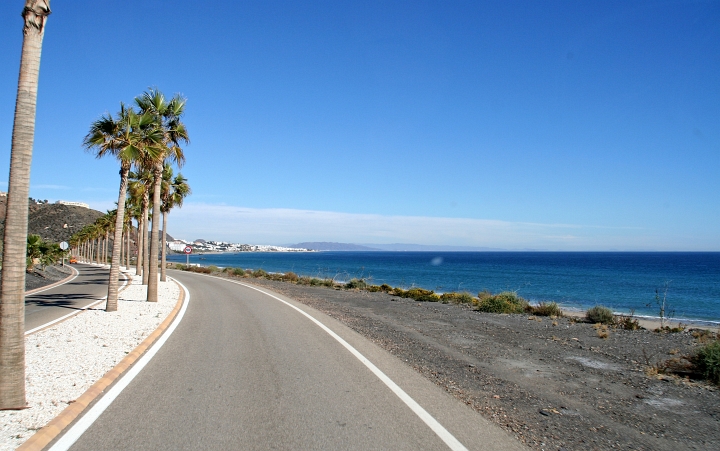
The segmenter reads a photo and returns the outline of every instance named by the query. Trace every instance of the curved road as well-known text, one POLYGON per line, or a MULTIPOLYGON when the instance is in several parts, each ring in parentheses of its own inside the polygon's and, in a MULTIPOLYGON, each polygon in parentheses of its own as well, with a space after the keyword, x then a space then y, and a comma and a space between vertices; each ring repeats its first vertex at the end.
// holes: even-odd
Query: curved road
POLYGON ((189 288, 190 298, 185 315, 171 336, 150 362, 70 449, 77 450, 146 450, 150 449, 201 450, 382 450, 491 449, 524 449, 515 440, 389 354, 333 319, 308 307, 277 294, 272 294, 316 318, 366 357, 445 428, 448 436, 462 444, 451 448, 373 372, 335 338, 297 310, 261 291, 229 281, 174 270, 171 274, 189 288))
POLYGON ((107 286, 110 269, 98 266, 85 264, 76 264, 72 266, 80 273, 74 279, 64 284, 38 291, 34 294, 27 295, 25 299, 25 330, 28 331, 44 325, 71 312, 80 310, 97 301, 107 297, 107 286))

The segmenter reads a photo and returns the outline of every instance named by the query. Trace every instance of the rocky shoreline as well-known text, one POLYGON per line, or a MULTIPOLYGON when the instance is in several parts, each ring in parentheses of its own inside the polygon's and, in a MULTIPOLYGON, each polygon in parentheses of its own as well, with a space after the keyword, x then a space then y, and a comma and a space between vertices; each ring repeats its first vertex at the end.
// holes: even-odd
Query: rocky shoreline
POLYGON ((518 440, 534 449, 603 449, 670 450, 683 449, 720 450, 720 390, 714 385, 684 377, 665 375, 658 372, 667 362, 689 354, 699 346, 699 339, 689 333, 663 333, 610 329, 605 339, 596 327, 573 318, 553 319, 529 316, 480 313, 457 305, 421 302, 396 297, 383 293, 304 286, 262 279, 248 278, 243 281, 277 291, 336 318, 393 354, 454 396, 513 434, 518 440))

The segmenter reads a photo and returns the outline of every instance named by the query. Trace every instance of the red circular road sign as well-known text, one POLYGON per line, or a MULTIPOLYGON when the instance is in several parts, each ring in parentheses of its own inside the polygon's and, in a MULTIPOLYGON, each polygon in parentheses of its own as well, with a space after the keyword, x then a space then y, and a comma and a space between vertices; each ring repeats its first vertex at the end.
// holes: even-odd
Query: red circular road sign
POLYGON ((190 246, 186 246, 184 249, 184 253, 186 254, 190 254, 192 251, 192 247, 190 246))

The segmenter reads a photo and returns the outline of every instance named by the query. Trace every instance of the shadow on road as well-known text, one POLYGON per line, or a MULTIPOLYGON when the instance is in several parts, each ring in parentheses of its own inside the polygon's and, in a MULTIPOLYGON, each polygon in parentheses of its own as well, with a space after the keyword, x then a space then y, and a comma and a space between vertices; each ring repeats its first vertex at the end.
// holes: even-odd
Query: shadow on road
POLYGON ((83 308, 75 305, 79 302, 90 300, 97 300, 97 296, 89 294, 49 294, 47 295, 36 295, 26 298, 25 303, 26 306, 32 305, 50 307, 58 307, 79 310, 83 308))

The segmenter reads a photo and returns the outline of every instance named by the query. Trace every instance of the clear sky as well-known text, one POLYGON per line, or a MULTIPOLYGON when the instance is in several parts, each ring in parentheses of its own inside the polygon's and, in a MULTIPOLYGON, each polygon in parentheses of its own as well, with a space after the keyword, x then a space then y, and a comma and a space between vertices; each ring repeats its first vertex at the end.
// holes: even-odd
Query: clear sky
MULTIPOLYGON (((720 1, 377 1, 258 1, 224 2, 130 0, 109 2, 52 0, 41 64, 31 197, 83 201, 100 210, 113 209, 119 182, 117 162, 92 158, 80 145, 92 121, 152 87, 188 97, 186 120, 191 139, 183 172, 194 190, 183 208, 172 212, 168 232, 176 237, 267 244, 319 241, 484 246, 512 249, 587 250, 720 250, 720 1)), ((14 106, 22 38, 22 0, 7 0, 0 3, 0 187, 6 190, 14 106)))

